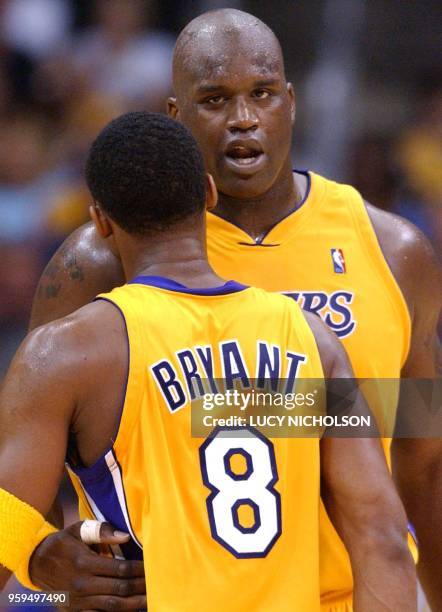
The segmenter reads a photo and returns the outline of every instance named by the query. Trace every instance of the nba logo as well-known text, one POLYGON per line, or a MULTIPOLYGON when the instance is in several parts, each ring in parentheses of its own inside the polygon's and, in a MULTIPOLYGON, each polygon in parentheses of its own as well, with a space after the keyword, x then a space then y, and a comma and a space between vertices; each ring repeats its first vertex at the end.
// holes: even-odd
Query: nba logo
POLYGON ((342 249, 331 248, 331 255, 333 264, 334 272, 338 274, 342 274, 346 272, 346 266, 343 251, 342 249))

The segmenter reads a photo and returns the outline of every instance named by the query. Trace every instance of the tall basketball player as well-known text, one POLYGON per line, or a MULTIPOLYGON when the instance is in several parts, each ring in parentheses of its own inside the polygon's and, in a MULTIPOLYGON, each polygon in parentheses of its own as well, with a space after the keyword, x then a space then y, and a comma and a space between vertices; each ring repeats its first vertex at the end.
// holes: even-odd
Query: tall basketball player
MULTIPOLYGON (((209 260, 219 274, 271 290, 289 293, 303 308, 319 315, 344 343, 357 376, 378 378, 435 377, 442 358, 435 328, 441 305, 440 276, 433 252, 422 234, 408 222, 365 203, 358 191, 309 172, 292 171, 290 152, 295 106, 293 87, 286 81, 280 45, 270 29, 253 16, 232 9, 206 13, 189 24, 180 35, 174 55, 174 84, 176 97, 169 102, 169 112, 190 128, 203 152, 207 168, 213 175, 220 194, 217 210, 207 215, 209 260)), ((439 576, 442 563, 442 440, 409 439, 395 441, 392 448, 397 481, 410 520, 416 528, 420 547, 419 575, 434 609, 442 609, 442 583, 439 576)), ((95 294, 123 283, 121 264, 93 226, 85 226, 72 235, 52 260, 42 278, 34 304, 32 327, 62 316, 92 299, 95 294)), ((321 586, 325 610, 351 610, 352 577, 346 552, 324 512, 322 516, 321 586)), ((81 547, 66 533, 64 550, 59 536, 48 538, 40 550, 42 559, 65 555, 65 562, 80 555, 81 547)), ((386 401, 381 392, 376 400, 381 413, 394 415, 396 399, 386 401)), ((37 549, 33 564, 36 578, 44 582, 45 571, 37 549)))
MULTIPOLYGON (((295 378, 315 379, 353 376, 342 346, 322 322, 310 315, 311 328, 298 305, 288 298, 219 278, 211 269, 206 257, 205 206, 215 204, 216 190, 196 144, 185 127, 165 116, 141 112, 124 115, 107 126, 92 145, 86 169, 87 181, 95 203, 91 213, 98 233, 109 239, 121 261, 128 282, 71 315, 39 328, 24 341, 6 378, 0 401, 0 563, 12 570, 30 558, 30 536, 39 532, 58 488, 65 457, 85 509, 132 534, 120 549, 131 558, 145 558, 149 610, 276 611, 320 609, 319 560, 319 500, 320 478, 319 438, 267 438, 254 428, 216 428, 205 441, 190 436, 191 400, 202 382, 224 378, 226 389, 248 388, 255 372, 265 374, 277 350, 281 375, 292 387, 295 378)), ((322 482, 330 513, 350 552, 355 578, 355 595, 360 610, 415 609, 414 565, 406 544, 406 519, 378 440, 374 439, 329 439, 322 442, 322 482), (383 538, 376 537, 381 522, 383 538)), ((124 600, 103 595, 100 609, 124 609, 124 600)))

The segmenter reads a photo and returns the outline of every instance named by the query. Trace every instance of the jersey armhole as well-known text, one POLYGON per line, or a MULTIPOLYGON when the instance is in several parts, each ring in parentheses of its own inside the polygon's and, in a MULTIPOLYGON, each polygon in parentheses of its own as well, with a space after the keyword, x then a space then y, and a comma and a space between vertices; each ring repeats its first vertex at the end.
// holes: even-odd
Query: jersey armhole
POLYGON ((118 303, 107 296, 97 296, 96 300, 102 300, 108 302, 118 311, 123 321, 125 332, 125 338, 127 353, 127 369, 125 386, 122 391, 120 408, 119 421, 114 436, 112 445, 104 454, 113 449, 119 456, 126 451, 133 428, 138 419, 142 396, 143 382, 143 369, 131 350, 131 340, 141 337, 138 327, 137 320, 135 316, 126 317, 122 309, 118 303))

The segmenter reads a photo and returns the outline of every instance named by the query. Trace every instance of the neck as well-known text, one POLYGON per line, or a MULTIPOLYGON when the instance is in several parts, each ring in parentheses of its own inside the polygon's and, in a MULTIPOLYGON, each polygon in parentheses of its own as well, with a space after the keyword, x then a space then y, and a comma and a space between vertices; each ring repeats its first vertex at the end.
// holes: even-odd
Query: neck
POLYGON ((219 286, 226 281, 216 275, 208 263, 207 257, 205 235, 205 227, 200 231, 195 231, 195 227, 183 227, 137 239, 127 236, 120 237, 119 251, 126 279, 130 280, 137 276, 162 276, 176 281, 189 287, 200 288, 219 286))
POLYGON ((236 225, 256 240, 266 234, 270 229, 299 205, 303 198, 305 191, 305 187, 302 179, 298 181, 293 173, 290 165, 266 193, 255 198, 249 199, 239 199, 220 193, 217 206, 214 212, 219 216, 236 225))

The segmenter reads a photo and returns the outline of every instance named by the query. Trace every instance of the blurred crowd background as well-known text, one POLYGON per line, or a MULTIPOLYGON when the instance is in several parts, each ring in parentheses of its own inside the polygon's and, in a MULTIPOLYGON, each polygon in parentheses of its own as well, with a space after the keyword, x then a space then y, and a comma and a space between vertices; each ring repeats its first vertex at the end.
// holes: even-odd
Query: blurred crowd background
POLYGON ((88 146, 101 127, 117 114, 132 109, 165 110, 165 99, 171 91, 171 58, 176 34, 191 18, 207 9, 228 6, 251 11, 269 24, 280 38, 285 55, 288 77, 294 82, 298 103, 292 159, 295 167, 316 170, 331 178, 353 183, 370 202, 408 217, 426 233, 440 253, 442 233, 442 89, 439 30, 442 12, 439 0, 422 0, 418 3, 395 0, 235 0, 230 2, 199 0, 0 0, 0 378, 27 327, 33 293, 43 266, 68 233, 87 220, 88 195, 81 175, 88 146))

